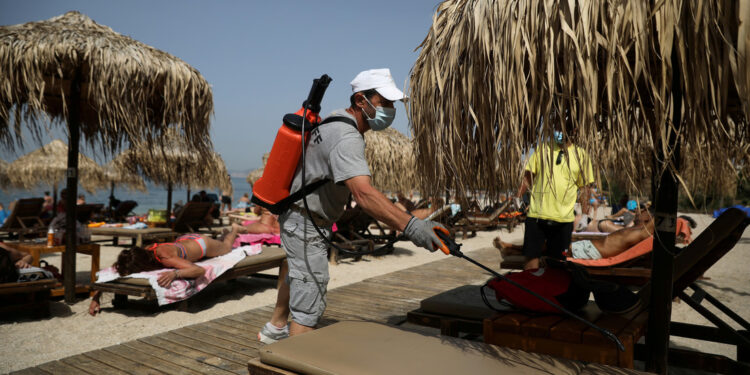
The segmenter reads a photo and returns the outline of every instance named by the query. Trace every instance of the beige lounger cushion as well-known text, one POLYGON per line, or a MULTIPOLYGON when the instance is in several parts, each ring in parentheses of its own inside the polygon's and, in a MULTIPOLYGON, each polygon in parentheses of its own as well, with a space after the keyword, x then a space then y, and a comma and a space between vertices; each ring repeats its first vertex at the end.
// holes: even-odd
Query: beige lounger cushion
POLYGON ((292 337, 260 348, 260 359, 265 364, 303 374, 431 374, 579 374, 586 365, 582 363, 460 339, 425 335, 371 322, 340 322, 306 334, 292 337))
MULTIPOLYGON (((263 249, 261 253, 256 255, 246 257, 237 263, 233 268, 237 268, 266 262, 285 258, 286 254, 283 248, 274 246, 263 246, 263 249)), ((133 278, 126 277, 115 280, 115 282, 133 285, 144 286, 150 286, 148 279, 140 278, 133 278)))
MULTIPOLYGON (((467 285, 449 290, 425 299, 420 302, 420 308, 425 312, 439 315, 452 316, 469 319, 480 320, 494 316, 496 312, 486 306, 481 297, 479 285, 467 285)), ((485 294, 488 300, 494 307, 502 310, 508 308, 497 303, 494 291, 489 288, 485 288, 485 294)))

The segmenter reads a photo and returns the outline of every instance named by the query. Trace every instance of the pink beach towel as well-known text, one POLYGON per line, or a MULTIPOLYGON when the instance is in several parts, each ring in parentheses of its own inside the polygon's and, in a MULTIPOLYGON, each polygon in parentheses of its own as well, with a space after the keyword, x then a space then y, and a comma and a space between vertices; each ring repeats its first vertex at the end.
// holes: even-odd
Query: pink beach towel
POLYGON ((239 247, 243 244, 248 244, 252 245, 259 244, 280 245, 281 243, 279 235, 275 234, 239 234, 233 243, 233 247, 239 247))
MULTIPOLYGON (((222 274, 233 267, 241 260, 247 256, 255 255, 261 253, 262 249, 260 244, 256 244, 237 248, 226 254, 218 257, 210 258, 194 263, 204 268, 206 272, 203 276, 196 279, 180 279, 173 281, 169 288, 164 288, 158 285, 157 280, 159 275, 163 272, 173 271, 173 268, 169 268, 133 274, 125 276, 132 278, 143 278, 148 279, 157 296, 158 303, 160 306, 180 301, 188 298, 200 291, 222 274)), ((110 267, 100 270, 97 274, 98 278, 97 283, 102 283, 112 281, 121 277, 117 272, 114 267, 110 267)))

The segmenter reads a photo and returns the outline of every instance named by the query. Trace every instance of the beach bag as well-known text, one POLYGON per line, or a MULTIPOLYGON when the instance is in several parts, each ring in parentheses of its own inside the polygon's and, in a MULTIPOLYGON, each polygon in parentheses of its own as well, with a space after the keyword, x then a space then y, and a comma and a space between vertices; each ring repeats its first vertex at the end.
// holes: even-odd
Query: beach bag
MULTIPOLYGON (((506 278, 530 290, 552 302, 569 310, 580 310, 588 301, 590 291, 577 285, 568 271, 560 268, 545 267, 506 274, 506 278)), ((511 283, 500 278, 495 278, 487 282, 487 286, 494 290, 497 300, 501 302, 505 300, 520 309, 538 312, 555 313, 561 313, 558 309, 550 305, 539 298, 511 283)))

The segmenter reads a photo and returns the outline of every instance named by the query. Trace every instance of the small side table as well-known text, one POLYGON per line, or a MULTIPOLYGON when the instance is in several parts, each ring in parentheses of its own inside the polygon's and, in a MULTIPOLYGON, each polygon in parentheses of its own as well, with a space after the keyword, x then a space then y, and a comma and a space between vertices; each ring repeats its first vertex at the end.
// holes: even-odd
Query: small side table
MULTIPOLYGON (((38 267, 40 264, 40 258, 41 254, 52 253, 65 253, 65 245, 60 245, 49 247, 45 244, 25 243, 16 243, 11 245, 19 250, 27 252, 33 256, 32 265, 38 267)), ((80 244, 76 246, 76 252, 89 255, 91 256, 91 269, 90 278, 92 284, 96 282, 96 274, 99 270, 100 262, 100 244, 88 243, 90 244, 80 244)), ((89 285, 76 285, 76 293, 85 293, 89 292, 89 285)), ((64 290, 63 286, 58 288, 52 289, 51 294, 54 296, 64 295, 64 290)))

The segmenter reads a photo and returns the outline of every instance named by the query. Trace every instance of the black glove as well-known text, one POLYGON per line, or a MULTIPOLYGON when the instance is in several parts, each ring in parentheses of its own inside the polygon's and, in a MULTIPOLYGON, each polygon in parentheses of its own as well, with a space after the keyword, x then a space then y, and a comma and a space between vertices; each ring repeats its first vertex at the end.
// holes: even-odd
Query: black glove
POLYGON ((404 234, 416 245, 424 248, 432 252, 436 250, 440 247, 441 241, 434 231, 433 227, 438 227, 445 228, 439 223, 426 220, 422 220, 412 216, 404 230, 404 234))

